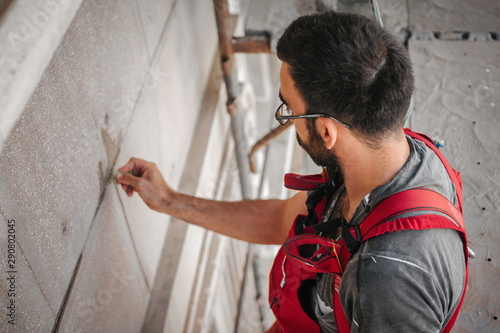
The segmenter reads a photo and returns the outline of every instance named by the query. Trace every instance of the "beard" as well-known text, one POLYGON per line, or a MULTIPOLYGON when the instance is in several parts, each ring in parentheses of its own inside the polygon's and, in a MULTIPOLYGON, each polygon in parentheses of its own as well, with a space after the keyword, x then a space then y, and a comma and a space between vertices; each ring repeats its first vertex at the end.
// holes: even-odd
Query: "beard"
POLYGON ((310 157, 315 164, 321 167, 325 167, 329 176, 332 177, 336 177, 333 175, 342 176, 342 165, 335 153, 325 147, 324 143, 321 137, 317 132, 315 128, 309 128, 313 126, 308 126, 309 138, 309 143, 304 143, 296 131, 296 138, 298 143, 306 152, 310 157))

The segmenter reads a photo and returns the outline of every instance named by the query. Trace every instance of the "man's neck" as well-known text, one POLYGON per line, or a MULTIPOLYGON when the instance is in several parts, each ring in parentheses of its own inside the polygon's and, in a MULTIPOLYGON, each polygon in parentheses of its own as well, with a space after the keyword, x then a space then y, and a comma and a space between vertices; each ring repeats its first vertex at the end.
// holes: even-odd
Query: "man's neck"
POLYGON ((401 136, 396 139, 389 141, 384 141, 378 149, 373 149, 369 147, 364 143, 354 138, 349 138, 337 146, 336 151, 342 162, 344 181, 346 188, 346 198, 349 203, 345 205, 344 218, 349 221, 352 217, 361 200, 376 187, 385 184, 395 177, 405 164, 410 154, 410 149, 405 136, 401 132, 401 136))

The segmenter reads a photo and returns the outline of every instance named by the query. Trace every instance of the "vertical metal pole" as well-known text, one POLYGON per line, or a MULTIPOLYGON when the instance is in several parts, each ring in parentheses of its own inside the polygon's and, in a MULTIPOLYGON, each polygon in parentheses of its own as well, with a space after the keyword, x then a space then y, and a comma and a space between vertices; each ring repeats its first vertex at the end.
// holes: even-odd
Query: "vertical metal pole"
MULTIPOLYGON (((227 110, 231 117, 231 125, 233 137, 235 144, 235 150, 243 199, 252 199, 254 196, 250 181, 250 168, 248 150, 244 129, 245 118, 238 98, 240 94, 240 89, 236 71, 234 67, 234 53, 232 43, 233 29, 228 11, 227 0, 214 0, 214 6, 218 31, 220 53, 222 69, 228 97, 227 104, 227 110)), ((238 327, 243 303, 243 292, 247 277, 247 271, 252 251, 251 245, 248 246, 243 280, 241 284, 241 295, 239 300, 236 320, 235 325, 235 333, 238 327)))
POLYGON ((231 22, 227 4, 227 0, 214 0, 214 4, 219 40, 219 47, 221 59, 222 69, 228 97, 227 104, 227 110, 231 117, 231 125, 235 146, 235 150, 243 199, 249 199, 253 198, 253 191, 250 181, 250 169, 248 159, 248 149, 244 129, 245 120, 239 100, 240 90, 236 70, 234 67, 234 54, 232 44, 233 29, 231 22))
POLYGON ((381 27, 384 27, 380 13, 379 5, 377 0, 370 0, 370 2, 375 20, 378 22, 381 27))

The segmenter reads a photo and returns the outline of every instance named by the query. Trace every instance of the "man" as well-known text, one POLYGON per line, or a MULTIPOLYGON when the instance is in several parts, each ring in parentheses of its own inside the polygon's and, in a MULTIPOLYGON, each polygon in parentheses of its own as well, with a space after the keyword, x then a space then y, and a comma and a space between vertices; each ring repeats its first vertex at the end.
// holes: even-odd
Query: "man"
MULTIPOLYGON (((271 274, 271 306, 279 321, 272 329, 276 331, 336 332, 350 326, 351 332, 441 332, 451 320, 464 292, 466 264, 463 233, 460 228, 419 227, 451 219, 422 211, 399 214, 388 230, 360 243, 352 236, 338 230, 358 230, 363 221, 387 198, 411 189, 425 188, 441 197, 458 211, 461 206, 460 186, 453 172, 426 140, 410 132, 404 132, 401 125, 409 105, 413 89, 413 75, 407 51, 385 30, 369 19, 357 15, 328 12, 299 18, 288 27, 277 45, 278 57, 283 61, 280 73, 280 97, 283 103, 276 112, 278 122, 294 121, 298 142, 318 165, 326 168, 328 175, 318 182, 316 177, 310 183, 319 183, 309 195, 303 191, 286 200, 259 200, 239 202, 214 202, 178 193, 169 187, 154 164, 134 158, 121 168, 118 180, 130 197, 135 190, 150 208, 228 236, 260 244, 282 244, 289 236, 304 235, 319 240, 309 248, 309 255, 322 247, 319 243, 329 239, 353 238, 355 244, 348 251, 354 253, 347 264, 341 263, 335 250, 321 254, 320 258, 332 257, 334 252, 342 272, 312 274, 307 280, 305 271, 298 271, 293 261, 301 256, 280 251, 271 274), (340 310, 334 305, 336 292, 342 306, 340 310), (339 329, 344 314, 349 325, 339 329), (294 302, 299 304, 299 310, 291 310, 294 302)), ((291 183, 308 185, 308 178, 292 177, 291 183)), ((286 245, 298 238, 290 237, 286 245)))

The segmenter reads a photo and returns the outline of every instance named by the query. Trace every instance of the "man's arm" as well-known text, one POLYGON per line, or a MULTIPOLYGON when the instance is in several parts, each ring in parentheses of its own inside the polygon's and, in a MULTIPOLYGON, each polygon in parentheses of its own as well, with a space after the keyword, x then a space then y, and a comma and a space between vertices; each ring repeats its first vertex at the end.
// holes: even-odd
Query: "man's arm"
POLYGON ((133 192, 137 192, 148 206, 152 209, 185 221, 228 236, 250 242, 265 244, 282 244, 286 238, 290 227, 296 215, 307 213, 305 202, 307 196, 306 192, 301 192, 286 200, 273 199, 269 200, 249 200, 233 202, 226 202, 203 199, 176 192, 167 185, 156 164, 139 159, 132 158, 126 165, 119 169, 118 181, 129 196, 133 196, 133 192))

